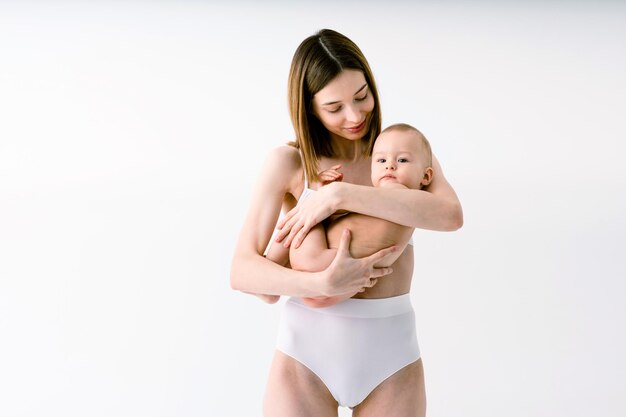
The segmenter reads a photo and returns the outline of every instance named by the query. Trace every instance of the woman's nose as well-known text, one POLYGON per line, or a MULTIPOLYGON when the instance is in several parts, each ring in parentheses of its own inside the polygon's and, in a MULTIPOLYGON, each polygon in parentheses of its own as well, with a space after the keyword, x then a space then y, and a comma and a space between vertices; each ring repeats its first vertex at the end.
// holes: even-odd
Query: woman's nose
POLYGON ((355 123, 359 123, 361 120, 361 116, 360 112, 356 106, 347 106, 346 119, 350 122, 355 123))

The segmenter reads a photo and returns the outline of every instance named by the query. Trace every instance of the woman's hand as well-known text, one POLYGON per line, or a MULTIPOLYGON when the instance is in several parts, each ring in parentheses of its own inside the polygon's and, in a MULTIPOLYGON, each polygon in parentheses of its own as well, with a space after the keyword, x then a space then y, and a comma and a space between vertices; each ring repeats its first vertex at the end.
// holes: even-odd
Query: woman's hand
MULTIPOLYGON (((315 193, 300 201, 293 209, 289 211, 277 225, 278 231, 276 242, 282 242, 284 247, 289 247, 292 243, 296 249, 298 248, 310 230, 316 225, 331 215, 336 211, 335 204, 337 200, 337 189, 338 182, 336 180, 321 188, 315 193)), ((324 176, 335 176, 335 174, 328 173, 324 176)), ((343 176, 339 173, 342 179, 343 176)))
POLYGON ((352 258, 349 251, 349 247, 351 238, 350 231, 346 228, 342 234, 336 256, 333 261, 321 274, 322 285, 321 289, 324 297, 333 297, 350 293, 355 294, 373 286, 377 283, 378 278, 392 273, 392 268, 388 267, 376 268, 374 265, 390 254, 398 250, 397 246, 393 246, 388 248, 383 249, 367 257, 361 258, 352 258))

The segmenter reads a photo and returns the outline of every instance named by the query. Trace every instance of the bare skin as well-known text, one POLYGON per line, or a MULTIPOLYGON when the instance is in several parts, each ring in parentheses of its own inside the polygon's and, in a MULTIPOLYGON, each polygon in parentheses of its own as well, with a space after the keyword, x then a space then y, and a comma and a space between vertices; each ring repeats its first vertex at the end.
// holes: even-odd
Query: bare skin
MULTIPOLYGON (((296 360, 276 350, 272 364, 264 399, 264 417, 308 417, 338 416, 338 405, 322 381, 310 370, 296 360)), ((421 359, 404 368, 383 382, 360 404, 354 408, 354 416, 375 416, 388 415, 413 417, 425 415, 425 384, 421 359), (394 404, 389 410, 389 404, 394 404)), ((413 251, 411 247, 403 252, 392 265, 393 272, 386 276, 379 278, 377 284, 357 294, 354 298, 386 298, 408 293, 410 291, 414 260, 413 251)), ((370 179, 368 174, 363 181, 370 179)))
MULTIPOLYGON (((281 352, 277 351, 274 356, 263 407, 263 415, 275 417, 336 417, 338 413, 338 404, 321 380, 303 365, 281 352), (281 396, 279 400, 268 393, 280 390, 281 396)), ((421 358, 396 373, 382 383, 361 403, 353 408, 353 417, 378 417, 382 416, 407 417, 422 417, 426 415, 426 401, 423 366, 421 358)))
POLYGON ((249 293, 273 295, 287 295, 303 297, 333 296, 352 291, 356 292, 373 285, 372 280, 390 274, 392 268, 374 268, 375 264, 389 254, 394 252, 395 248, 384 249, 369 257, 358 259, 352 258, 347 250, 350 240, 349 233, 344 236, 346 251, 339 251, 332 263, 323 271, 312 273, 297 271, 284 267, 282 263, 276 263, 264 258, 263 253, 270 239, 282 206, 286 211, 295 206, 296 199, 303 191, 301 159, 297 150, 287 145, 273 151, 267 160, 258 181, 249 212, 242 227, 231 265, 231 288, 249 293))
MULTIPOLYGON (((355 213, 337 216, 325 225, 317 224, 307 235, 302 244, 298 248, 292 247, 289 253, 289 259, 292 268, 303 271, 319 271, 325 269, 334 259, 339 242, 342 230, 348 227, 352 232, 352 239, 349 252, 356 258, 368 256, 385 247, 396 246, 403 252, 415 229, 378 218, 355 213)), ((383 132, 377 139, 373 149, 371 171, 371 181, 374 186, 395 189, 421 189, 432 182, 431 152, 425 145, 426 140, 419 131, 404 130, 396 128, 383 132)), ((303 298, 304 303, 312 307, 326 307, 362 293, 348 294, 332 297, 303 298)), ((320 173, 321 186, 342 180, 341 165, 335 165, 331 169, 320 173)), ((377 266, 391 266, 402 253, 397 252, 382 260, 377 266)), ((274 244, 267 256, 275 250, 274 244)))
MULTIPOLYGON (((333 120, 326 118, 324 106, 314 109, 331 134, 336 157, 323 159, 318 163, 321 171, 339 164, 343 166, 343 182, 330 184, 295 207, 295 203, 303 190, 303 170, 299 153, 295 148, 282 147, 273 152, 263 169, 233 257, 231 272, 231 287, 246 292, 273 295, 290 295, 302 297, 333 296, 364 290, 362 298, 386 298, 408 292, 413 271, 413 250, 405 250, 390 268, 377 269, 373 266, 395 250, 391 249, 380 251, 370 257, 359 259, 352 258, 348 251, 350 237, 344 233, 336 256, 328 268, 318 273, 294 271, 261 256, 270 239, 281 208, 289 212, 281 224, 278 239, 288 246, 293 242, 297 246, 312 227, 340 209, 383 219, 400 225, 436 230, 455 230, 462 224, 462 215, 456 194, 446 180, 437 161, 433 157, 433 180, 426 190, 395 190, 377 189, 370 186, 370 160, 362 155, 358 136, 341 126, 358 126, 367 114, 366 101, 355 101, 365 81, 361 72, 346 70, 319 92, 331 93, 319 97, 322 103, 341 103, 341 110, 333 113, 333 120), (374 289, 372 281, 379 278, 374 289)), ((337 416, 337 404, 316 375, 292 358, 277 351, 271 367, 264 402, 265 417, 296 416, 337 416)), ((354 410, 362 415, 391 415, 379 410, 394 401, 395 410, 408 413, 395 415, 422 415, 424 378, 420 360, 418 365, 409 365, 383 382, 354 410)))
POLYGON ((380 384, 365 400, 353 409, 353 417, 376 417, 383 416, 406 417, 422 417, 426 415, 426 399, 423 364, 421 358, 419 360, 405 367, 380 384))
POLYGON ((338 413, 338 404, 322 381, 305 366, 282 352, 276 351, 272 362, 263 405, 263 415, 267 417, 336 417, 338 413))

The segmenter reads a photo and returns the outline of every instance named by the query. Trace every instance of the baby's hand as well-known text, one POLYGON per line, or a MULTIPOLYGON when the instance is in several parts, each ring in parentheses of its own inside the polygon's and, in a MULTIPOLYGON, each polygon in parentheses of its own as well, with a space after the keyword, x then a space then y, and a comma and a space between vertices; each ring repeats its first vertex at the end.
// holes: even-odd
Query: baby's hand
POLYGON ((343 175, 339 170, 343 166, 339 164, 334 166, 327 170, 322 171, 318 173, 322 186, 329 184, 336 181, 342 181, 343 175))

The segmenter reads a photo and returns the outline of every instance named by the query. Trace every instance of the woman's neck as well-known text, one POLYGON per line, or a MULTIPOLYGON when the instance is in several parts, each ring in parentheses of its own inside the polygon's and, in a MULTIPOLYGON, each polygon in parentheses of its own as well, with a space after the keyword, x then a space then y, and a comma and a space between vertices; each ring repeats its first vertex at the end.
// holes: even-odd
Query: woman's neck
POLYGON ((331 134, 332 147, 333 151, 333 158, 338 159, 350 161, 355 161, 361 158, 363 150, 362 148, 363 144, 362 140, 350 140, 336 136, 331 134))

